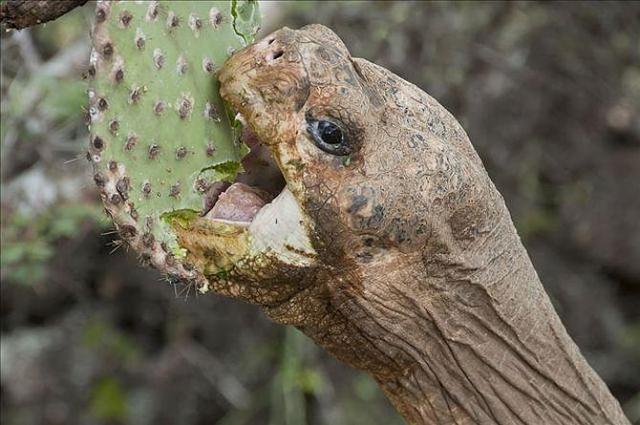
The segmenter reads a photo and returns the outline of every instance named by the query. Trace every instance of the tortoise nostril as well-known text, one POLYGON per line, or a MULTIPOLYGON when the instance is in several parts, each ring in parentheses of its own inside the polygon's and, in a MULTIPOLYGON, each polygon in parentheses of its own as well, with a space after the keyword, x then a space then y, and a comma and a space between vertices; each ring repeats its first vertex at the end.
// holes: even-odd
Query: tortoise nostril
POLYGON ((271 45, 275 40, 275 38, 273 38, 267 41, 269 42, 266 44, 271 45))
POLYGON ((284 52, 282 51, 284 50, 277 50, 273 52, 271 52, 267 55, 267 59, 268 61, 272 61, 276 60, 282 56, 284 52))

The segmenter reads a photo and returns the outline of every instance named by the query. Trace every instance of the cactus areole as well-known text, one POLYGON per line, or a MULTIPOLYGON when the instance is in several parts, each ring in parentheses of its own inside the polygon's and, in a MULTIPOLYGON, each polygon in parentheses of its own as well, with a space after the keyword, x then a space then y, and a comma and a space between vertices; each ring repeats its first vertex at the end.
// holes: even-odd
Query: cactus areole
POLYGON ((233 54, 218 71, 229 51, 250 39, 255 13, 252 3, 222 2, 113 3, 98 3, 92 70, 95 76, 91 97, 92 136, 90 154, 106 208, 123 236, 149 263, 176 277, 193 281, 201 292, 213 291, 259 304, 274 321, 295 326, 339 359, 372 375, 404 418, 411 424, 629 424, 616 400, 579 352, 557 316, 520 241, 504 203, 460 125, 440 104, 420 89, 379 66, 351 56, 342 41, 330 30, 317 24, 297 30, 284 28, 233 54), (249 149, 237 142, 239 129, 228 117, 237 115, 244 124, 243 139, 249 149), (220 82, 220 93, 233 112, 227 114, 216 93, 215 75, 220 82))

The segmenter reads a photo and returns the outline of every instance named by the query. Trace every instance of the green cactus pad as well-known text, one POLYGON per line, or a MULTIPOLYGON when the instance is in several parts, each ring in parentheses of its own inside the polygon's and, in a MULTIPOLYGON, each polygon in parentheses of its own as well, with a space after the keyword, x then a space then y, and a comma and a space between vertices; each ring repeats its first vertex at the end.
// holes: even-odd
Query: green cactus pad
POLYGON ((234 179, 247 148, 238 141, 237 132, 227 113, 218 93, 217 71, 230 54, 252 41, 260 23, 256 1, 98 1, 90 65, 90 138, 89 158, 94 166, 94 180, 99 189, 107 211, 124 239, 151 265, 182 278, 195 279, 198 274, 180 261, 184 254, 166 218, 196 216, 203 209, 203 196, 209 186, 217 181, 234 179))

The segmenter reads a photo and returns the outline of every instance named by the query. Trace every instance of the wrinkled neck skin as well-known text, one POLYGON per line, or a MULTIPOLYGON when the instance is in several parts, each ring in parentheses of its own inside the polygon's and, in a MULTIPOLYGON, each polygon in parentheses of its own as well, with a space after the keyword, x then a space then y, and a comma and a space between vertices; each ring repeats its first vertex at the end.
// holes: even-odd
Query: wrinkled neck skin
POLYGON ((429 95, 383 68, 351 56, 339 38, 327 28, 315 25, 296 30, 282 29, 231 57, 220 75, 222 96, 246 118, 252 131, 268 146, 278 163, 307 229, 314 253, 294 265, 277 255, 269 267, 257 262, 237 264, 233 282, 210 280, 216 291, 240 297, 262 306, 274 321, 295 326, 337 358, 372 375, 404 418, 411 424, 628 424, 617 401, 584 359, 557 316, 520 241, 504 203, 459 123, 429 95), (309 120, 330 119, 344 129, 353 152, 346 159, 321 151, 307 129, 309 120))
POLYGON ((500 197, 495 196, 504 216, 489 233, 461 251, 452 249, 423 258, 399 254, 385 256, 381 261, 334 274, 327 269, 314 276, 319 285, 312 285, 280 306, 266 310, 275 321, 294 325, 339 359, 372 375, 400 413, 412 424, 628 424, 619 405, 601 380, 585 361, 558 318, 517 235, 500 197))

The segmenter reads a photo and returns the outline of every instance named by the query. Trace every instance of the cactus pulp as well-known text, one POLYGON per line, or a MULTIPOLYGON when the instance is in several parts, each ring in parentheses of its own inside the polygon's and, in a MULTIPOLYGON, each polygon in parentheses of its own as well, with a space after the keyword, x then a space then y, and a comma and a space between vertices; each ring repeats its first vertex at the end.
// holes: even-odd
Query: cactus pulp
POLYGON ((102 1, 97 3, 89 72, 92 84, 89 90, 90 142, 88 157, 94 168, 94 180, 100 191, 106 212, 113 220, 120 234, 141 256, 144 261, 167 273, 186 280, 202 279, 201 275, 184 261, 185 251, 179 244, 169 220, 189 220, 202 212, 204 193, 216 182, 233 180, 241 168, 240 160, 249 150, 238 141, 238 131, 219 97, 216 72, 230 54, 252 41, 260 23, 256 1, 227 1, 102 1))

